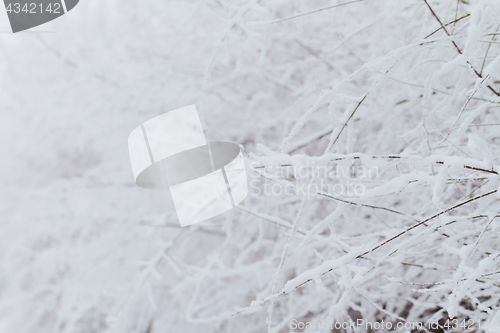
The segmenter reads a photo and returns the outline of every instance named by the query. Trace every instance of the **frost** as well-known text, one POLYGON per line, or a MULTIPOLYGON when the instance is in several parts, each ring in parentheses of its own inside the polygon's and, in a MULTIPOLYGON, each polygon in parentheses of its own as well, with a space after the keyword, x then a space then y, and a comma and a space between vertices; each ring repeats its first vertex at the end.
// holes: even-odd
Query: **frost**
POLYGON ((0 332, 123 333, 194 332, 220 333, 291 332, 290 320, 308 322, 364 320, 368 322, 430 322, 449 317, 483 323, 497 319, 500 308, 499 174, 500 78, 500 1, 492 0, 281 1, 227 0, 133 2, 129 0, 83 1, 73 12, 36 30, 45 32, 2 36, 0 84, 2 88, 0 134, 3 172, 0 178, 0 332), (207 140, 241 143, 249 177, 249 196, 241 205, 214 219, 180 229, 169 191, 143 191, 133 183, 127 148, 127 136, 137 125, 162 113, 190 104, 198 106, 207 140))

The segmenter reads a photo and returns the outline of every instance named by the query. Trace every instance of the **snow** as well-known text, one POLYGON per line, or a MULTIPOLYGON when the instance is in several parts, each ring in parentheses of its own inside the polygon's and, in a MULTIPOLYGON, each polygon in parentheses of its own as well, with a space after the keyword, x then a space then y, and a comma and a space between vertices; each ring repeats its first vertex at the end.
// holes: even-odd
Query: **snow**
MULTIPOLYGON (((399 0, 361 1, 330 8, 345 1, 251 0, 162 1, 148 2, 84 0, 68 14, 25 34, 1 34, 0 61, 1 106, 0 141, 2 172, 0 179, 0 332, 127 333, 186 332, 226 333, 291 332, 290 320, 320 322, 324 319, 345 322, 357 317, 369 322, 427 322, 450 317, 484 323, 500 317, 500 293, 499 190, 500 86, 499 2, 495 0, 455 1, 426 0, 451 35, 447 35, 424 1, 399 0), (132 129, 162 113, 196 103, 208 141, 230 141, 243 146, 251 193, 242 204, 216 218, 180 229, 169 191, 147 191, 134 185, 126 141, 132 129)), ((0 21, 1 30, 9 31, 5 14, 0 21)))

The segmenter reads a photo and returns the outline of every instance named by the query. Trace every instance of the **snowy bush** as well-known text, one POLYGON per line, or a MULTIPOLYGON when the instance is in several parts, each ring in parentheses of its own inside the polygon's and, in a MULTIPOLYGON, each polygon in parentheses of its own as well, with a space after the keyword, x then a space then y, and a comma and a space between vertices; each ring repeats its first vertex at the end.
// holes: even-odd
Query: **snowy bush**
MULTIPOLYGON (((500 330, 499 160, 500 127, 500 3, 496 0, 366 0, 339 2, 335 0, 205 1, 83 1, 66 16, 34 30, 46 33, 2 34, 1 56, 2 114, 1 130, 2 172, 0 243, 0 332, 94 332, 145 333, 168 332, 408 332, 479 332, 500 330), (180 229, 169 191, 150 191, 135 187, 128 158, 127 135, 139 124, 159 114, 196 103, 209 141, 234 141, 244 148, 251 192, 242 205, 214 219, 180 229), (366 324, 338 329, 330 325, 353 322, 366 324), (301 328, 307 323, 328 323, 328 327, 301 328)), ((1 28, 8 30, 5 14, 1 28)))

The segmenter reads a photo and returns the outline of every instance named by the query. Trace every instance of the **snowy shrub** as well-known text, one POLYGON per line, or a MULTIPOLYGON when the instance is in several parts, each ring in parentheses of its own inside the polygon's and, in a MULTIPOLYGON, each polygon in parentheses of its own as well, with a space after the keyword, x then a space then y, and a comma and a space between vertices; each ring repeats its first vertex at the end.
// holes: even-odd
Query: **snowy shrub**
POLYGON ((0 332, 129 333, 184 332, 440 332, 444 331, 477 332, 500 330, 499 154, 500 126, 500 2, 493 0, 367 0, 339 2, 335 0, 205 1, 82 1, 71 13, 36 30, 54 33, 2 35, 1 75, 2 205, 0 256, 0 332), (243 146, 251 191, 242 205, 214 219, 181 229, 168 191, 147 191, 135 186, 128 159, 127 136, 137 125, 159 114, 196 103, 209 141, 232 141, 243 146), (334 323, 362 323, 336 329, 334 323))

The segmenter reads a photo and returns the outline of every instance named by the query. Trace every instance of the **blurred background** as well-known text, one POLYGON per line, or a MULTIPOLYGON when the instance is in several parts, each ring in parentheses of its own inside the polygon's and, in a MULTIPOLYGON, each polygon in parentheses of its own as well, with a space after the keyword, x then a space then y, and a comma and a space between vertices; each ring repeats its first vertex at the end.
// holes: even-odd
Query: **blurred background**
POLYGON ((6 12, 0 9, 0 165, 0 332, 86 332, 154 333, 159 332, 341 332, 334 329, 291 329, 290 320, 347 322, 361 318, 374 322, 423 322, 451 318, 476 321, 494 319, 500 306, 498 215, 498 171, 500 64, 499 30, 500 6, 496 1, 365 0, 345 3, 335 0, 290 1, 226 0, 172 1, 82 0, 75 9, 58 19, 25 32, 11 34, 6 12), (240 207, 208 221, 181 229, 168 191, 143 190, 135 185, 128 156, 127 137, 135 127, 159 114, 196 103, 208 140, 242 144, 250 178, 259 182, 309 184, 311 178, 283 177, 272 171, 284 164, 304 168, 307 164, 376 167, 377 177, 358 179, 343 174, 330 182, 363 184, 363 193, 326 195, 250 194, 240 207), (420 221, 481 194, 488 195, 448 212, 373 251, 375 247, 420 221))

